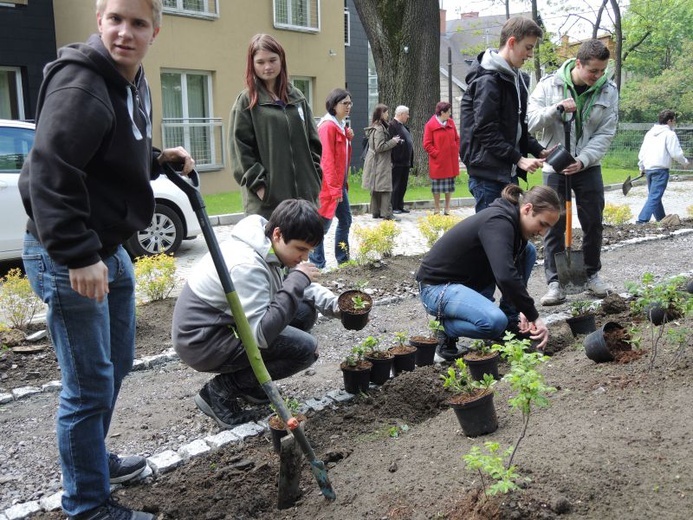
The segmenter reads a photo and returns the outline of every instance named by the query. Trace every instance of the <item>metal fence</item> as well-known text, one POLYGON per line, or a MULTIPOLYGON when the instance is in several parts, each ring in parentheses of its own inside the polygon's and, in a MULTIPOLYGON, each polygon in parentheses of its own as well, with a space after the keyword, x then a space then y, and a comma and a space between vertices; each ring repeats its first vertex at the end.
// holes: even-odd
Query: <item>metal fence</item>
MULTIPOLYGON (((614 168, 633 169, 638 170, 638 154, 645 134, 653 125, 649 123, 620 123, 609 151, 601 164, 606 168, 614 168)), ((690 162, 693 155, 693 126, 678 126, 675 130, 678 136, 684 154, 689 160, 689 166, 684 166, 674 161, 671 167, 671 172, 682 172, 693 173, 690 162)))

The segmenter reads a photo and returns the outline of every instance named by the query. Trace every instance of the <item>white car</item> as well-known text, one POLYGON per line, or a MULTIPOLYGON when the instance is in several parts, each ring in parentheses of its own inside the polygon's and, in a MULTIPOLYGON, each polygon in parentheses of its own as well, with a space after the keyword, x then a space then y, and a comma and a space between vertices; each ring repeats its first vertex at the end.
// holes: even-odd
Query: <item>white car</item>
MULTIPOLYGON (((18 178, 23 164, 33 144, 35 129, 34 123, 0 119, 0 206, 4 217, 0 221, 0 261, 21 259, 27 218, 18 189, 18 178)), ((133 257, 165 253, 174 254, 184 239, 194 238, 202 232, 199 222, 186 195, 163 175, 151 182, 156 202, 156 206, 152 221, 148 228, 133 235, 124 245, 126 249, 133 257)))

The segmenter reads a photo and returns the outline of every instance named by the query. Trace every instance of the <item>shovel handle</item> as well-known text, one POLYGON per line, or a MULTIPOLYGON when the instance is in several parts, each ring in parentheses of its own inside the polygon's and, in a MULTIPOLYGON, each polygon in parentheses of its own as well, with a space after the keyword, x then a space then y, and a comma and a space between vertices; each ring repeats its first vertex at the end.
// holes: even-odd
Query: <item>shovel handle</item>
POLYGON ((566 250, 570 250, 572 242, 572 190, 570 176, 566 174, 565 179, 565 211, 566 213, 565 218, 566 222, 565 241, 565 246, 566 250))

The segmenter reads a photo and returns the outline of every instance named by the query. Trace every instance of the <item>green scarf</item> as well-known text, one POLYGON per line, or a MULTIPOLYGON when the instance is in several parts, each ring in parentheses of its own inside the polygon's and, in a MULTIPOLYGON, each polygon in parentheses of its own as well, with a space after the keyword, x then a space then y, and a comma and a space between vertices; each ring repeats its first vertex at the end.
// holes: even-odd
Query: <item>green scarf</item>
POLYGON ((564 98, 567 98, 568 94, 576 101, 577 109, 575 116, 576 143, 582 135, 583 122, 588 120, 592 108, 602 87, 608 80, 607 70, 604 74, 597 82, 586 90, 580 96, 576 93, 571 74, 576 64, 576 59, 574 58, 567 61, 563 67, 564 91, 564 98))

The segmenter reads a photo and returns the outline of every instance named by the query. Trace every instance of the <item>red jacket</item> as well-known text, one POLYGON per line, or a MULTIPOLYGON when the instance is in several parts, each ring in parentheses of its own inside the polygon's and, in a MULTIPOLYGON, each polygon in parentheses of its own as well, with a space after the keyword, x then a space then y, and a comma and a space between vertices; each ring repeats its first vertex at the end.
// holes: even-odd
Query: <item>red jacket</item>
POLYGON ((330 219, 334 217, 337 205, 342 196, 343 187, 347 185, 347 169, 350 163, 352 150, 351 138, 328 114, 319 122, 318 132, 322 146, 321 166, 323 175, 321 189, 319 196, 319 214, 325 218, 330 219))
POLYGON ((460 138, 453 120, 449 118, 443 127, 439 122, 434 114, 426 124, 424 130, 423 146, 429 156, 429 176, 433 179, 441 179, 455 177, 459 175, 460 171, 458 154, 460 141, 460 138))

